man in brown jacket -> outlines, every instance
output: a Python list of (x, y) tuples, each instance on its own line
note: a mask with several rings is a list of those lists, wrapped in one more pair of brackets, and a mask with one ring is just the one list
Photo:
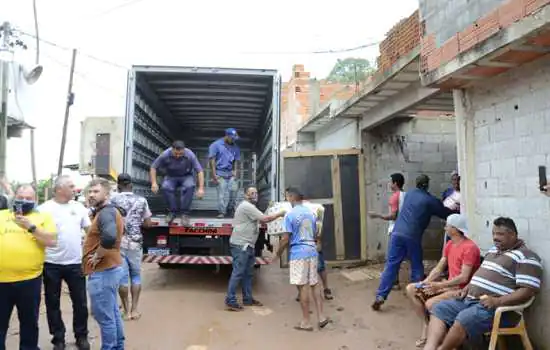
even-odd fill
[(83, 247), (83, 271), (88, 277), (88, 292), (90, 297), (92, 314), (100, 327), (102, 345), (101, 350), (124, 350), (124, 334), (122, 318), (117, 303), (117, 293), (120, 281), (123, 274), (120, 244), (124, 228), (123, 217), (120, 211), (108, 201), (111, 187), (108, 181), (104, 179), (95, 179), (90, 182), (88, 192), (88, 200), (93, 209), (92, 222)]

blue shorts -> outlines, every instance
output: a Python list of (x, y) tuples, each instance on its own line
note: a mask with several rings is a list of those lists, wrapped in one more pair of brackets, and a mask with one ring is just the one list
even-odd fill
[(323, 253), (324, 252), (320, 251), (318, 253), (318, 264), (317, 269), (318, 273), (320, 273), (326, 270), (326, 265)]
[[(470, 299), (467, 298), (463, 300), (456, 299), (444, 300), (434, 305), (431, 311), (432, 315), (444, 322), (449, 328), (457, 321), (465, 330), (469, 339), (474, 339), (486, 333), (491, 331), (495, 314), (495, 310), (488, 309), (481, 305), (478, 300)], [(519, 315), (514, 313), (504, 313), (501, 322), (501, 327), (512, 327), (516, 325), (519, 320)]]
[(127, 249), (121, 248), (121, 253), (123, 264), (123, 275), (120, 282), (120, 286), (128, 286), (130, 280), (131, 285), (141, 285), (141, 266), (143, 253), (143, 249)]

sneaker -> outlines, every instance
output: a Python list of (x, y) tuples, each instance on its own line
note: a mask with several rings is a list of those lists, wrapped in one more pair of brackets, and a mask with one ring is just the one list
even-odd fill
[(185, 215), (181, 215), (182, 226), (188, 227), (189, 225), (190, 227), (190, 218), (189, 216), (184, 214)]
[(264, 304), (259, 301), (254, 299), (253, 298), (251, 302), (243, 302), (244, 306), (256, 306), (260, 307)]
[(227, 311), (242, 311), (243, 309), (243, 307), (241, 305), (237, 304), (232, 304), (226, 303), (225, 306)]
[(381, 297), (377, 296), (375, 300), (371, 306), (371, 308), (375, 311), (379, 311), (382, 305), (384, 304), (385, 300)]
[(175, 219), (175, 215), (172, 213), (171, 213), (167, 215), (167, 219), (168, 225), (171, 225)]
[(53, 344), (53, 350), (65, 350), (66, 348), (66, 347), (65, 343), (58, 342), (58, 343)]
[(89, 341), (85, 338), (80, 338), (76, 340), (76, 346), (78, 350), (90, 350), (91, 348)]

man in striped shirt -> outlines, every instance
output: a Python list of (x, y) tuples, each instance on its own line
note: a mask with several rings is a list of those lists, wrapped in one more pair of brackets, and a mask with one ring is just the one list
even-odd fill
[[(541, 286), (542, 266), (539, 256), (527, 248), (524, 242), (518, 238), (517, 227), (511, 218), (500, 217), (494, 220), (492, 233), (494, 246), (487, 254), (481, 266), (472, 278), (469, 284), (461, 291), (459, 299), (442, 301), (433, 307), (428, 332), (428, 337), (425, 350), (449, 350), (457, 348), (464, 343), (465, 339), (477, 340), (479, 336), (491, 330), (496, 307), (505, 306), (515, 306), (526, 302), (538, 292)], [(514, 326), (519, 320), (518, 315), (514, 313), (505, 313), (501, 322), (504, 326)]]

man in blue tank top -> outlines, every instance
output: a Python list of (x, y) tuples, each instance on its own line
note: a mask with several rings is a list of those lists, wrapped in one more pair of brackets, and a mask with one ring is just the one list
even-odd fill
[[(157, 182), (157, 170), (161, 169), (165, 175), (162, 184), (162, 191), (169, 208), (169, 224), (173, 221), (178, 214), (181, 214), (182, 221), (182, 225), (186, 226), (189, 225), (189, 219), (190, 209), (196, 185), (195, 180), (195, 173), (197, 174), (198, 182), (197, 197), (201, 199), (204, 195), (204, 176), (203, 169), (196, 156), (190, 149), (186, 148), (184, 142), (178, 140), (173, 143), (171, 147), (162, 152), (155, 160), (152, 164), (150, 169), (151, 187), (152, 192), (156, 194), (159, 189)], [(181, 195), (177, 198), (177, 188), (181, 187)]]

